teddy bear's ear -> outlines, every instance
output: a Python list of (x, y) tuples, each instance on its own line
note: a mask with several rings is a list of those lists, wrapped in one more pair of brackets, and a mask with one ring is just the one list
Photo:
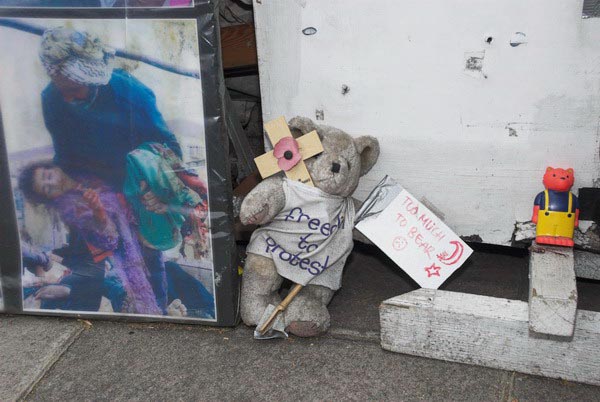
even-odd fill
[(288, 124), (294, 138), (297, 138), (312, 131), (317, 130), (317, 126), (311, 119), (304, 117), (297, 116), (291, 119)]
[(546, 172), (548, 172), (554, 170), (554, 168), (549, 166), (546, 168)]
[(566, 171), (567, 173), (572, 175), (574, 172), (575, 171), (571, 168), (570, 168), (566, 169)]
[(378, 140), (374, 137), (370, 136), (360, 136), (362, 137), (355, 138), (354, 141), (356, 149), (360, 156), (361, 166), (360, 175), (362, 176), (369, 172), (376, 162), (378, 158), (380, 153), (380, 149)]

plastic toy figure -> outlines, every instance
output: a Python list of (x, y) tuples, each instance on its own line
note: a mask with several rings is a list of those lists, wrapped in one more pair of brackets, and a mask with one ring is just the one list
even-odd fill
[(573, 185), (574, 181), (574, 172), (572, 168), (565, 169), (548, 167), (543, 178), (543, 182), (546, 189), (535, 197), (532, 221), (537, 224), (536, 231), (536, 242), (540, 244), (546, 244), (572, 247), (574, 244), (573, 240), (574, 228), (578, 226), (579, 222), (579, 209), (577, 197), (569, 191)]

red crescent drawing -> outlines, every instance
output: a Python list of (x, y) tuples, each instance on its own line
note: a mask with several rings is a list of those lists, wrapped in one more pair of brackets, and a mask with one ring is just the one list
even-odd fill
[(450, 244), (454, 245), (455, 249), (449, 257), (447, 252), (443, 252), (437, 255), (440, 262), (446, 265), (453, 265), (457, 263), (461, 258), (463, 254), (464, 250), (463, 244), (457, 241), (450, 241)]

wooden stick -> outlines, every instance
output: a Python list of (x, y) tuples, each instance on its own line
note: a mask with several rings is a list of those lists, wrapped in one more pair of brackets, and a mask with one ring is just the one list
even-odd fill
[(288, 306), (300, 291), (303, 287), (303, 285), (295, 284), (290, 291), (283, 301), (278, 305), (268, 318), (258, 330), (258, 331), (262, 336), (267, 330), (271, 324), (278, 315), (288, 307)]

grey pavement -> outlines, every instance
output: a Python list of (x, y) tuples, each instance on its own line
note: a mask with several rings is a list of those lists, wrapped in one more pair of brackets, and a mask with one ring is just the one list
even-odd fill
[[(157, 323), (141, 324), (92, 321), (90, 326), (84, 321), (57, 318), (0, 316), (0, 400), (149, 400), (393, 400), (562, 401), (569, 400), (600, 401), (600, 387), (525, 375), (511, 372), (392, 353), (381, 349), (378, 340), (378, 305), (382, 300), (414, 289), (415, 285), (388, 262), (385, 256), (370, 248), (358, 247), (349, 261), (343, 287), (331, 303), (332, 328), (327, 336), (313, 339), (291, 338), (287, 340), (253, 341), (251, 329), (241, 326), (233, 329)], [(445, 284), (445, 289), (522, 299), (526, 296), (527, 261), (525, 256), (476, 252), (465, 270)], [(588, 307), (600, 307), (600, 284), (585, 282), (580, 286), (580, 301)]]
[(0, 359), (1, 363), (0, 374), (0, 401), (16, 399), (27, 394), (36, 383), (61, 356), (83, 330), (82, 325), (76, 321), (52, 318), (33, 318), (4, 316), (0, 318)]

